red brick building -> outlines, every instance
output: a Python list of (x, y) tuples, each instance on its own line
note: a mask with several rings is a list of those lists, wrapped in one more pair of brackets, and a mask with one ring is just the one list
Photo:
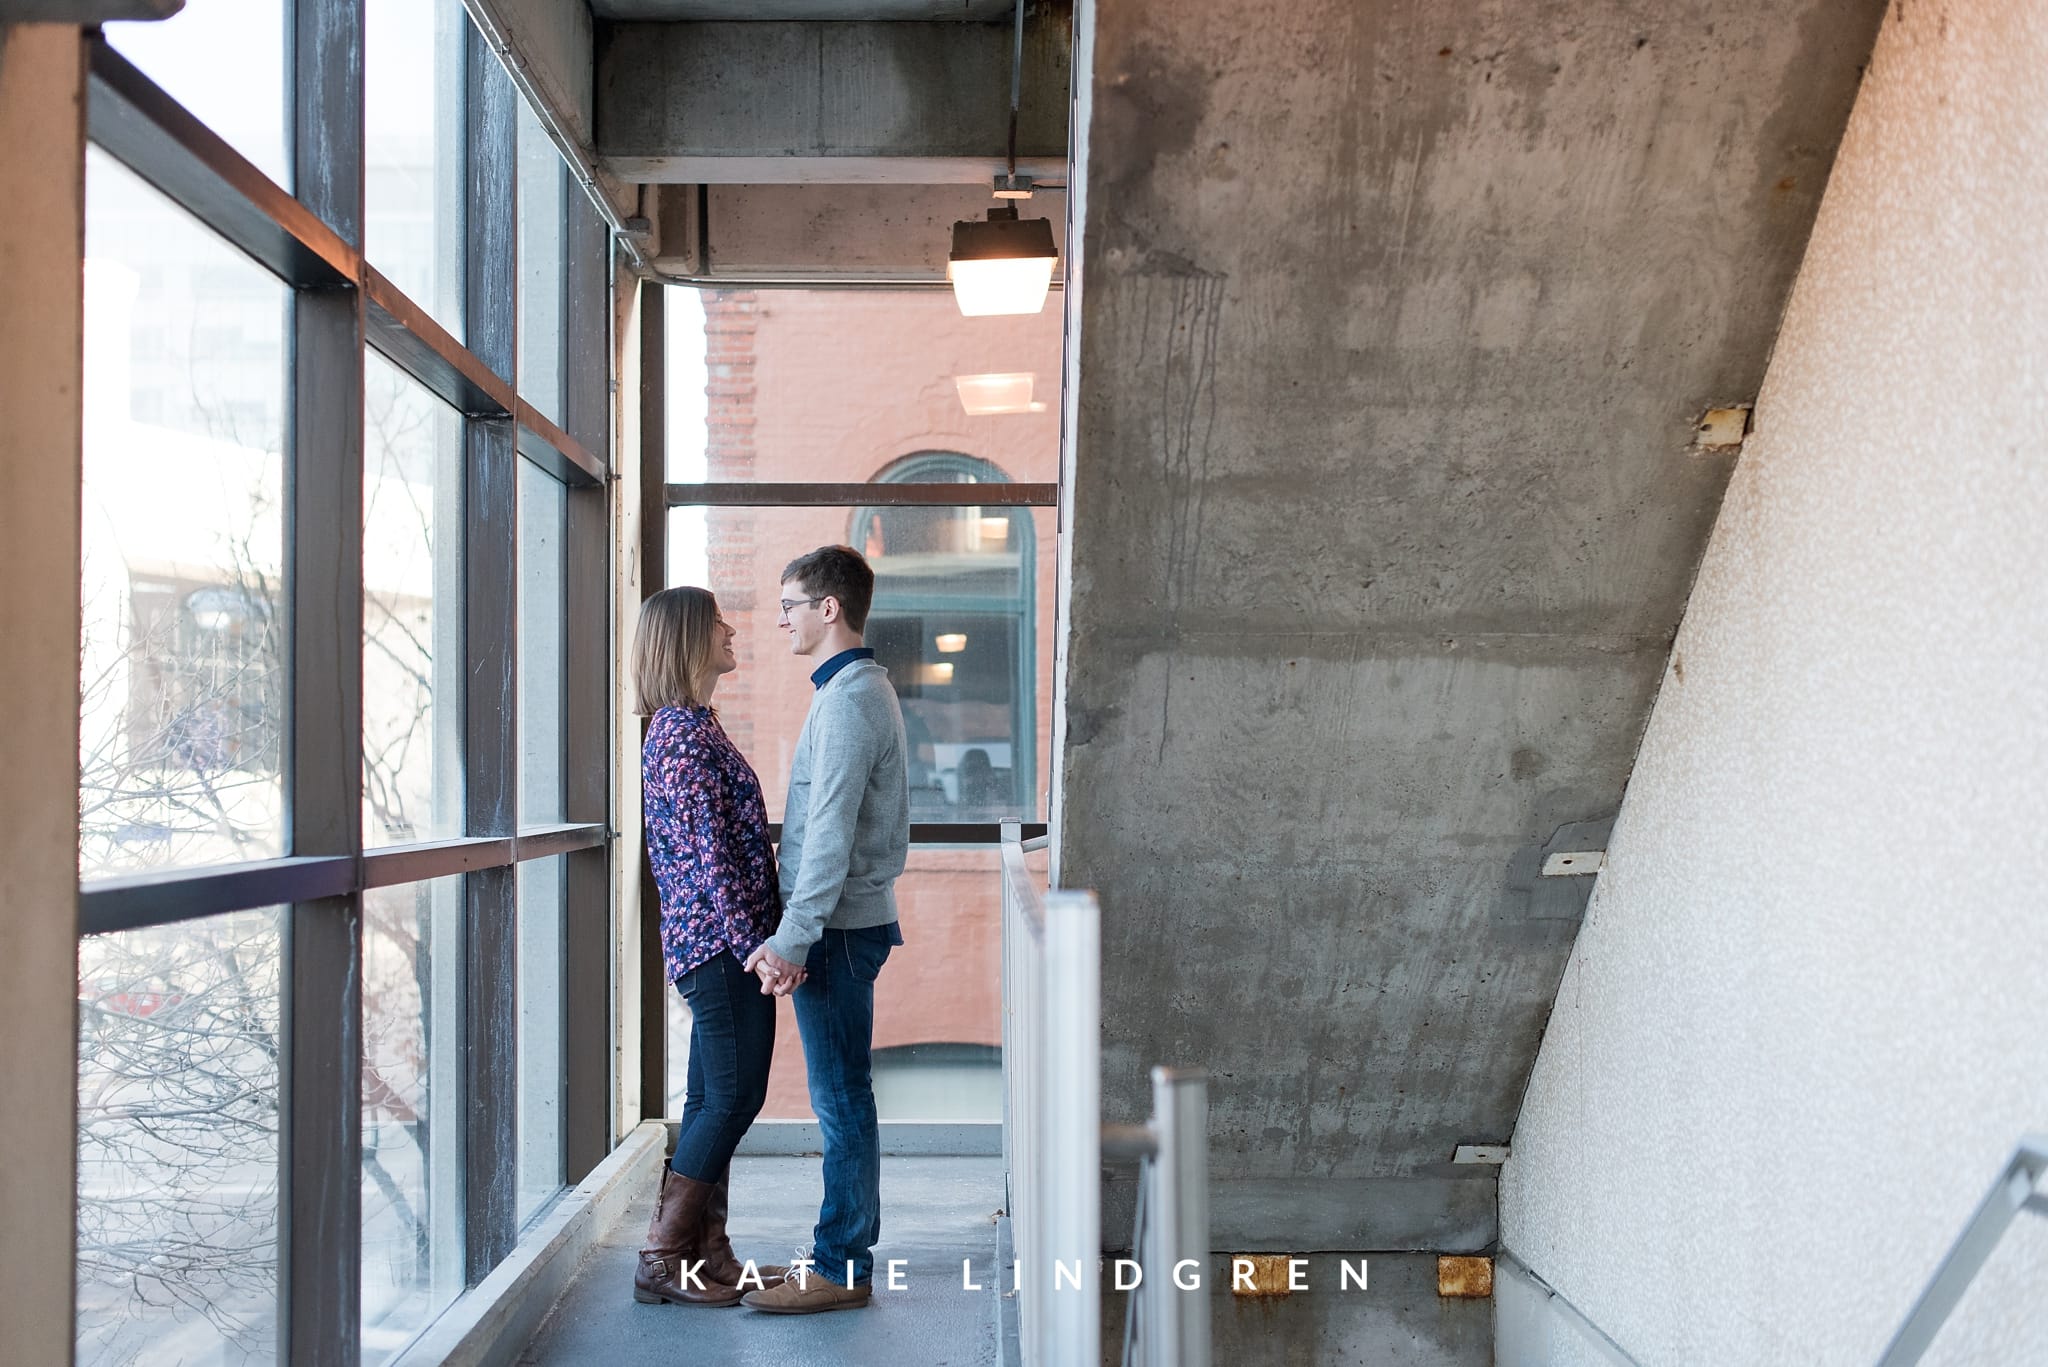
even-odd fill
[[(780, 567), (819, 544), (850, 543), (868, 555), (879, 580), (868, 636), (902, 697), (911, 752), (912, 821), (1043, 820), (1049, 763), (1056, 519), (1052, 508), (907, 508), (871, 503), (839, 508), (779, 507), (679, 510), (671, 520), (671, 582), (687, 582), (702, 570), (738, 634), (739, 672), (722, 681), (717, 701), (728, 730), (761, 775), (772, 819), (781, 819), (792, 747), (810, 699), (809, 662), (792, 657), (776, 619)], [(1061, 317), (1056, 302), (1030, 318), (962, 318), (947, 292), (762, 290), (702, 293), (705, 415), (701, 470), (672, 456), (672, 479), (725, 483), (1050, 482), (1057, 480)], [(877, 1090), (886, 1119), (997, 1118), (993, 1047), (1001, 1041), (998, 860), (993, 850), (915, 849), (897, 890), (906, 942), (885, 971), (877, 992)], [(766, 1118), (810, 1116), (793, 1013), (785, 1003)], [(965, 410), (956, 377), (991, 374), (1033, 377), (1035, 403), (1011, 394), (1007, 411), (975, 416)]]

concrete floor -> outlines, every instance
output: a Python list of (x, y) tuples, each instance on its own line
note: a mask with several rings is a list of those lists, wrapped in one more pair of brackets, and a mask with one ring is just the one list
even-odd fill
[[(884, 1158), (883, 1163), (883, 1241), (876, 1251), (875, 1294), (868, 1308), (813, 1316), (770, 1316), (740, 1307), (717, 1309), (638, 1305), (631, 1300), (632, 1269), (652, 1209), (652, 1186), (602, 1238), (519, 1362), (539, 1367), (717, 1362), (723, 1367), (787, 1367), (793, 1363), (927, 1367), (993, 1367), (1000, 1359), (995, 1281), (996, 1215), (1003, 1202), (1002, 1160), (995, 1158)], [(738, 1256), (765, 1262), (786, 1262), (796, 1244), (808, 1243), (822, 1188), (818, 1158), (736, 1158), (730, 1230)], [(887, 1259), (902, 1259), (901, 1291), (884, 1290)], [(974, 1281), (987, 1290), (963, 1291), (961, 1259), (971, 1257)]]

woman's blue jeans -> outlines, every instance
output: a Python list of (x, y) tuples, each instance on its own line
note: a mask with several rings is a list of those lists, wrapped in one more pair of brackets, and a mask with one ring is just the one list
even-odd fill
[(814, 1274), (841, 1285), (868, 1283), (872, 1273), (873, 1249), (880, 1236), (880, 1164), (878, 1123), (871, 1068), (875, 981), (893, 946), (903, 943), (897, 924), (854, 930), (826, 929), (806, 958), (807, 980), (792, 993), (805, 1053), (811, 1102), (823, 1136), (823, 1204), (813, 1235)]
[(728, 950), (678, 978), (676, 985), (693, 1013), (686, 1098), (670, 1168), (683, 1176), (711, 1184), (724, 1178), (734, 1150), (765, 1102), (775, 1037), (776, 1013), (773, 997), (761, 994), (759, 978), (745, 969), (740, 958)]

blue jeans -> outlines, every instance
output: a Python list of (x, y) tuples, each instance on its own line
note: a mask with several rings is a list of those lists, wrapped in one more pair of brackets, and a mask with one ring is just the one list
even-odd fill
[(776, 1029), (774, 998), (761, 994), (759, 980), (728, 950), (678, 978), (676, 986), (691, 1008), (692, 1020), (685, 1103), (670, 1168), (687, 1178), (712, 1184), (725, 1177), (734, 1149), (761, 1109), (766, 1097)]
[(813, 1235), (814, 1274), (838, 1284), (848, 1284), (848, 1262), (852, 1264), (851, 1285), (871, 1280), (874, 1247), (880, 1236), (880, 1164), (878, 1123), (871, 1073), (874, 983), (893, 946), (904, 942), (897, 924), (857, 930), (826, 929), (806, 959), (807, 980), (792, 993), (805, 1054), (811, 1102), (823, 1135), (823, 1204)]

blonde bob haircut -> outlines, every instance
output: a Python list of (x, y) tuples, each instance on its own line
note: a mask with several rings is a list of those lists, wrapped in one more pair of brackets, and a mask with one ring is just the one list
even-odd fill
[(636, 714), (649, 715), (666, 706), (704, 706), (714, 677), (713, 652), (718, 610), (714, 594), (700, 587), (676, 587), (659, 591), (643, 601), (636, 628), (631, 664)]

